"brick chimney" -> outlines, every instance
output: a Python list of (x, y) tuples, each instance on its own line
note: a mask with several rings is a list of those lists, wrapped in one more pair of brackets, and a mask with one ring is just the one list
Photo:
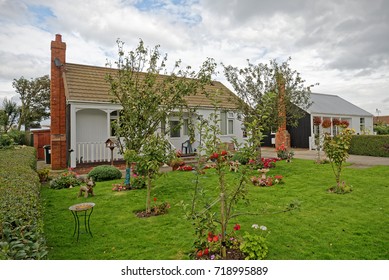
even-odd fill
[(51, 166), (54, 170), (67, 168), (66, 159), (67, 155), (66, 150), (66, 104), (64, 84), (62, 76), (66, 59), (66, 43), (62, 42), (62, 36), (59, 34), (55, 34), (55, 41), (51, 41), (51, 80), (50, 82), (51, 98)]
[(285, 94), (285, 80), (282, 75), (283, 74), (278, 74), (277, 76), (278, 98), (278, 116), (281, 122), (276, 133), (275, 138), (275, 145), (276, 149), (282, 145), (284, 145), (288, 150), (290, 147), (290, 135), (286, 127), (286, 115)]

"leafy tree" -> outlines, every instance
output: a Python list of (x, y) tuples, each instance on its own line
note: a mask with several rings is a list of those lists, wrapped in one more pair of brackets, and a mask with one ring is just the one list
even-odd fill
[[(247, 60), (248, 65), (241, 69), (237, 67), (223, 65), (225, 76), (233, 87), (236, 93), (240, 98), (240, 109), (243, 113), (245, 117), (243, 122), (248, 132), (253, 134), (255, 138), (262, 139), (264, 131), (269, 131), (273, 128), (278, 128), (283, 122), (296, 127), (299, 119), (304, 116), (304, 109), (308, 108), (310, 104), (310, 89), (313, 85), (306, 87), (304, 81), (296, 70), (291, 70), (289, 63), (291, 59), (290, 58), (279, 65), (275, 60), (271, 60), (269, 65), (260, 63), (256, 65)], [(285, 94), (283, 99), (279, 99), (280, 87), (285, 84)], [(279, 106), (285, 106), (286, 112), (286, 116), (279, 115)]]
[(22, 125), (24, 125), (26, 130), (28, 130), (34, 122), (39, 122), (46, 118), (50, 116), (50, 80), (48, 75), (28, 80), (23, 77), (14, 80), (12, 84), (15, 89), (16, 93), (20, 95), (21, 104), (20, 109), (20, 114), (18, 122), (18, 130), (20, 130)]
[(8, 132), (12, 127), (15, 123), (17, 119), (19, 113), (19, 109), (16, 103), (11, 100), (8, 100), (6, 97), (3, 101), (2, 105), (2, 109), (0, 109), (0, 127), (1, 125), (4, 132)]
[(162, 126), (166, 121), (169, 115), (176, 114), (181, 116), (184, 110), (188, 109), (185, 97), (200, 93), (204, 90), (204, 86), (211, 81), (211, 76), (216, 66), (214, 62), (210, 59), (206, 60), (198, 72), (193, 71), (190, 66), (182, 69), (180, 60), (176, 62), (172, 71), (168, 72), (167, 67), (167, 55), (162, 57), (158, 45), (151, 49), (145, 46), (141, 39), (137, 48), (126, 55), (123, 48), (124, 43), (118, 39), (118, 61), (115, 63), (118, 69), (117, 74), (111, 74), (106, 77), (110, 85), (110, 92), (114, 98), (113, 101), (121, 104), (123, 108), (118, 122), (114, 124), (117, 137), (121, 137), (125, 139), (120, 144), (121, 151), (128, 150), (133, 150), (138, 153), (148, 137), (153, 134), (159, 129), (161, 134), (167, 134), (171, 128), (167, 126)]
[(118, 69), (117, 73), (106, 76), (110, 86), (110, 92), (113, 97), (113, 102), (117, 102), (122, 105), (122, 110), (117, 122), (113, 124), (121, 152), (125, 154), (127, 166), (136, 161), (139, 165), (140, 175), (147, 176), (148, 188), (147, 196), (146, 211), (150, 213), (150, 200), (152, 181), (155, 176), (156, 171), (162, 163), (168, 161), (169, 153), (167, 146), (168, 142), (164, 137), (174, 127), (166, 126), (166, 122), (169, 116), (176, 115), (181, 118), (184, 111), (190, 112), (185, 98), (190, 95), (204, 93), (204, 86), (210, 82), (216, 65), (211, 59), (206, 60), (198, 72), (193, 71), (190, 66), (182, 69), (180, 61), (176, 62), (172, 71), (168, 72), (167, 67), (167, 55), (162, 57), (158, 46), (150, 49), (140, 40), (136, 49), (126, 54), (123, 49), (124, 43), (118, 39), (118, 59), (115, 63)]
[(335, 177), (336, 182), (336, 186), (333, 188), (334, 192), (339, 193), (349, 192), (349, 188), (346, 184), (341, 184), (341, 177), (344, 164), (349, 155), (348, 152), (350, 147), (352, 136), (355, 132), (353, 129), (345, 128), (337, 135), (332, 137), (327, 134), (324, 137), (324, 143), (323, 147), (326, 154), (330, 161)]

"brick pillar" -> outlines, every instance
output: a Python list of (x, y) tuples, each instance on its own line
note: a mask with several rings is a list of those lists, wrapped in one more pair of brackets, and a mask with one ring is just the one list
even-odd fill
[[(62, 36), (56, 33), (55, 40), (51, 42), (51, 80), (50, 82), (51, 98), (51, 165), (52, 169), (63, 169), (67, 167), (66, 158), (66, 104), (64, 84), (62, 76), (64, 66), (66, 59), (66, 43), (62, 42)], [(57, 65), (55, 64), (55, 60), (57, 61)]]
[(280, 124), (276, 133), (275, 138), (275, 145), (276, 149), (283, 144), (288, 150), (290, 147), (290, 135), (286, 128), (286, 115), (285, 94), (285, 81), (281, 74), (278, 74), (277, 79), (278, 92), (278, 96), (279, 100), (278, 101), (279, 107), (278, 112), (278, 116), (280, 120)]

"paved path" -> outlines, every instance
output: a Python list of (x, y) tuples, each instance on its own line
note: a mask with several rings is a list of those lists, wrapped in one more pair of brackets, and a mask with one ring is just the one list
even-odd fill
[[(366, 156), (354, 155), (350, 155), (347, 162), (352, 164), (353, 167), (365, 167), (379, 165), (384, 165), (389, 166), (389, 157), (378, 157)], [(309, 159), (316, 160), (317, 152), (313, 150), (303, 149), (293, 149), (294, 153), (295, 153), (294, 157), (302, 159)], [(263, 147), (262, 150), (263, 157), (276, 157), (276, 153), (274, 148)], [(320, 152), (323, 159), (325, 158), (324, 152)]]

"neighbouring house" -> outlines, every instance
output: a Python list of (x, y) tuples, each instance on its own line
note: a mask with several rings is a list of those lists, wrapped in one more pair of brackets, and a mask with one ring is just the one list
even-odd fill
[[(373, 115), (366, 111), (336, 95), (323, 94), (315, 93), (311, 93), (311, 105), (306, 111), (306, 116), (299, 120), (298, 126), (296, 127), (287, 126), (287, 129), (290, 134), (291, 148), (303, 148), (316, 149), (315, 136), (319, 133), (327, 133), (334, 135), (338, 134), (340, 128), (336, 124), (340, 122), (344, 122), (348, 123), (348, 127), (353, 128), (357, 134), (373, 134)], [(270, 146), (274, 144), (274, 133), (265, 138), (264, 146)]]
[[(62, 40), (62, 36), (57, 34), (51, 44), (51, 161), (52, 169), (59, 169), (76, 166), (84, 163), (101, 162), (109, 162), (111, 158), (111, 153), (104, 143), (115, 135), (110, 124), (117, 119), (122, 108), (120, 104), (111, 102), (113, 97), (109, 94), (109, 85), (106, 81), (106, 75), (109, 73), (113, 74), (117, 73), (117, 69), (76, 64), (66, 62), (66, 45)], [(205, 89), (209, 92), (218, 90), (221, 94), (218, 112), (220, 116), (221, 133), (220, 137), (222, 142), (230, 143), (234, 137), (240, 142), (244, 141), (242, 125), (235, 100), (236, 96), (220, 82), (214, 82)], [(178, 150), (184, 149), (183, 153), (191, 151), (183, 145), (189, 139), (187, 122), (189, 117), (193, 118), (194, 123), (198, 123), (209, 118), (210, 114), (215, 111), (211, 101), (203, 94), (197, 94), (187, 98), (188, 105), (195, 110), (195, 115), (184, 115), (183, 124), (180, 129), (173, 130), (168, 136), (172, 146)], [(164, 125), (176, 125), (179, 121), (178, 117), (171, 115)], [(191, 146), (194, 152), (202, 141), (197, 130), (195, 141)], [(118, 149), (114, 149), (114, 160), (122, 159)]]

